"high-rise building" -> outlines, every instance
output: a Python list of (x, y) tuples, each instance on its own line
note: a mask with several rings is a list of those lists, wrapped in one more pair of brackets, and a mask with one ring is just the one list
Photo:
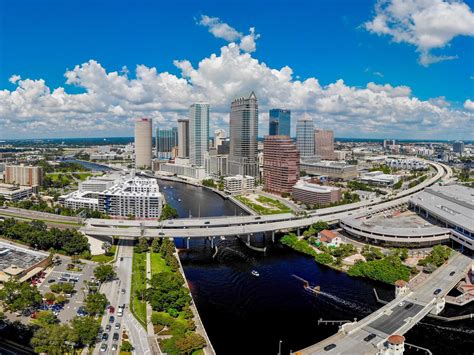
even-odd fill
[(334, 160), (336, 156), (334, 150), (334, 136), (332, 130), (324, 130), (316, 129), (315, 132), (315, 155), (319, 156), (323, 159), (330, 160)]
[(209, 104), (203, 103), (197, 103), (190, 106), (189, 117), (189, 139), (190, 145), (189, 149), (190, 163), (195, 166), (205, 166), (205, 154), (208, 150), (209, 130)]
[(464, 152), (465, 146), (463, 141), (457, 141), (453, 143), (453, 152), (456, 153), (460, 153), (462, 154)]
[(156, 128), (156, 154), (157, 158), (167, 158), (167, 159), (171, 158), (171, 153), (173, 148), (178, 145), (178, 128), (174, 127), (170, 129), (164, 129)]
[(225, 138), (226, 134), (225, 130), (219, 128), (214, 131), (214, 148), (218, 148), (222, 143)]
[(298, 149), (300, 153), (300, 157), (310, 156), (314, 156), (314, 127), (313, 120), (309, 118), (304, 118), (297, 121), (296, 132), (296, 144)]
[(282, 109), (271, 109), (269, 112), (269, 135), (281, 135), (290, 136), (291, 124), (291, 111)]
[(299, 168), (300, 158), (298, 150), (289, 136), (281, 135), (275, 136), (266, 136), (264, 141), (263, 160), (263, 169), (264, 189), (270, 191), (280, 193), (291, 193), (293, 185), (295, 185), (299, 178)]
[(147, 169), (151, 168), (152, 154), (152, 120), (148, 118), (141, 118), (136, 120), (135, 121), (135, 167), (139, 169)]
[(12, 165), (6, 165), (5, 167), (4, 180), (6, 184), (16, 184), (24, 186), (38, 186), (42, 185), (43, 179), (43, 168), (36, 166)]
[(189, 120), (187, 119), (178, 119), (178, 157), (181, 158), (188, 158), (189, 156)]
[(387, 149), (392, 146), (396, 145), (396, 140), (391, 139), (387, 139), (383, 141), (383, 148), (386, 149)]
[(258, 152), (258, 146), (257, 142), (258, 134), (258, 106), (257, 97), (253, 91), (248, 97), (242, 97), (234, 99), (231, 104), (230, 121), (230, 143), (229, 166), (229, 171), (230, 175), (247, 175), (255, 177), (259, 177)]

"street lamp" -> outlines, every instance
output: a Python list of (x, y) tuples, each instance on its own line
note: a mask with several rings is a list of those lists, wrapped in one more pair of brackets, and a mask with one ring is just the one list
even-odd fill
[(279, 340), (279, 346), (278, 355), (281, 355), (281, 350), (282, 340)]

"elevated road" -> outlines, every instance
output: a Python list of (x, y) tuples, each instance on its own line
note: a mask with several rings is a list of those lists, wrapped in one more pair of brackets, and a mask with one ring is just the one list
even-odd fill
[[(297, 352), (298, 355), (319, 354), (374, 354), (383, 353), (387, 338), (394, 334), (403, 335), (415, 325), (430, 312), (436, 314), (440, 313), (444, 307), (446, 294), (464, 277), (471, 266), (473, 260), (461, 254), (457, 254), (444, 265), (439, 268), (428, 278), (405, 293), (401, 294), (392, 301), (373, 313), (358, 322), (345, 324), (338, 333), (314, 345)], [(331, 346), (331, 350), (324, 350)]]
[(388, 200), (381, 198), (356, 203), (317, 210), (303, 215), (283, 214), (264, 216), (244, 216), (178, 219), (162, 221), (136, 221), (122, 220), (88, 219), (85, 225), (81, 230), (88, 235), (106, 237), (111, 235), (124, 238), (136, 238), (142, 236), (153, 238), (160, 237), (185, 237), (194, 238), (241, 235), (242, 236), (251, 235), (256, 233), (298, 229), (304, 228), (321, 220), (328, 222), (338, 222), (341, 218), (345, 218), (358, 213), (366, 213), (373, 209), (380, 210), (393, 208), (408, 202), (409, 197), (415, 193), (435, 183), (448, 173), (442, 164), (429, 162), (436, 170), (436, 174), (430, 178), (412, 188), (402, 191)]

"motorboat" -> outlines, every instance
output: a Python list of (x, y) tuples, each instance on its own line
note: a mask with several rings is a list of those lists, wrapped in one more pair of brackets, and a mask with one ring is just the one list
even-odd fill
[(252, 269), (251, 273), (253, 276), (258, 277), (260, 276), (258, 272), (259, 271), (253, 270)]

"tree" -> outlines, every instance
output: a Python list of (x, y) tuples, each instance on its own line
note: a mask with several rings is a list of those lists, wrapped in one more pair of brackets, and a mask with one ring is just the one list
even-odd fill
[(136, 252), (139, 253), (144, 253), (148, 251), (149, 247), (147, 239), (143, 237), (140, 237), (136, 246), (135, 247)]
[(46, 301), (53, 302), (56, 300), (56, 296), (51, 292), (48, 292), (44, 294), (44, 298)]
[(133, 348), (134, 349), (132, 345), (129, 341), (123, 341), (121, 346), (120, 348), (121, 352), (132, 352)]
[(86, 317), (76, 317), (72, 319), (71, 324), (73, 330), (78, 340), (79, 345), (85, 346), (88, 345), (93, 345), (96, 341), (97, 335), (100, 329), (100, 323), (92, 317), (88, 316)]
[(42, 303), (42, 297), (41, 295), (35, 286), (31, 286), (29, 283), (25, 282), (21, 283), (15, 280), (4, 282), (3, 288), (0, 291), (0, 300), (4, 306), (6, 308), (11, 311), (26, 310), (24, 309), (35, 307)]
[(154, 238), (151, 244), (152, 251), (155, 253), (159, 253), (161, 245), (160, 240), (159, 238)]
[(168, 204), (165, 204), (163, 207), (162, 212), (160, 218), (161, 220), (165, 220), (175, 218), (179, 217), (177, 209)]
[(176, 344), (176, 348), (181, 352), (186, 354), (190, 354), (192, 353), (196, 350), (201, 349), (206, 345), (206, 342), (204, 338), (200, 335), (196, 333), (192, 332), (186, 334), (182, 337), (178, 338), (175, 343)]
[(41, 311), (37, 313), (36, 318), (36, 322), (42, 326), (50, 325), (58, 323), (58, 319), (54, 314), (52, 311), (48, 310), (49, 311)]
[(68, 325), (58, 324), (39, 327), (31, 339), (31, 344), (36, 353), (46, 353), (50, 355), (59, 355), (67, 353), (70, 348), (69, 342), (74, 342), (76, 339), (71, 329)]
[(326, 222), (322, 221), (318, 221), (311, 226), (315, 231), (317, 233), (321, 231), (329, 228), (329, 224)]
[(105, 309), (108, 304), (108, 301), (105, 295), (101, 293), (94, 293), (92, 294), (88, 294), (84, 301), (85, 305), (85, 308), (86, 312), (92, 316), (98, 315), (102, 315), (104, 313)]
[(98, 281), (103, 282), (109, 281), (113, 280), (116, 276), (116, 273), (112, 265), (108, 264), (101, 264), (94, 269), (94, 275)]

